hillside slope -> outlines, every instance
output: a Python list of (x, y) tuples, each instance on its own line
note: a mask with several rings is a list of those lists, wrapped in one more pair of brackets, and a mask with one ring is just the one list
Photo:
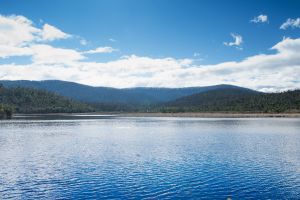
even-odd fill
[(93, 111), (93, 108), (85, 104), (77, 102), (61, 96), (44, 91), (34, 89), (24, 88), (5, 88), (0, 85), (0, 103), (13, 108), (14, 112), (21, 113), (59, 113), (59, 112), (63, 113), (68, 112), (68, 113), (73, 112), (88, 112)]
[(230, 88), (232, 89), (215, 90), (209, 91), (180, 98), (174, 101), (169, 102), (160, 107), (163, 111), (173, 112), (177, 112), (181, 111), (185, 112), (189, 111), (206, 112), (300, 112), (300, 90), (291, 91), (280, 93), (260, 93), (255, 91), (249, 90), (242, 90), (239, 88)]
[(236, 88), (236, 86), (226, 85), (221, 85), (202, 87), (174, 88), (144, 88), (146, 87), (120, 89), (105, 87), (94, 87), (71, 82), (61, 81), (56, 80), (40, 81), (27, 81), (23, 80), (17, 81), (5, 81), (1, 80), (0, 84), (2, 84), (6, 87), (24, 87), (47, 90), (47, 91), (56, 93), (56, 94), (68, 97), (79, 101), (91, 103), (104, 103), (113, 104), (117, 103), (134, 105), (138, 104), (143, 105), (148, 104), (161, 103), (170, 101), (186, 96), (197, 93), (199, 93), (217, 89)]

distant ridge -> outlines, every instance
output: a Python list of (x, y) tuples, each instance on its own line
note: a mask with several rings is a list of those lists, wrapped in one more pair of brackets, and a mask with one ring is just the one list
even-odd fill
[(223, 90), (223, 89), (236, 88), (247, 91), (248, 89), (230, 85), (218, 85), (202, 87), (171, 88), (140, 87), (134, 88), (129, 88), (121, 89), (106, 87), (94, 87), (77, 83), (64, 81), (55, 80), (37, 81), (31, 81), (23, 80), (13, 81), (1, 80), (0, 84), (2, 84), (6, 87), (24, 87), (29, 88), (40, 89), (51, 92), (80, 101), (90, 103), (108, 103), (135, 104), (142, 105), (163, 103), (175, 100), (176, 99), (190, 95), (218, 89)]
[(247, 89), (237, 87), (235, 88), (217, 89), (187, 96), (169, 102), (164, 104), (161, 109), (166, 112), (262, 112), (266, 113), (271, 112), (300, 112), (300, 90), (290, 91), (279, 93), (263, 93)]
[(183, 97), (167, 103), (167, 105), (174, 106), (198, 106), (209, 107), (212, 105), (222, 104), (222, 106), (225, 106), (229, 104), (236, 103), (242, 99), (244, 100), (253, 96), (256, 96), (263, 93), (261, 93), (253, 90), (243, 88), (234, 87), (230, 88), (225, 88), (219, 89), (219, 88), (201, 93), (199, 93)]
[(120, 89), (105, 87), (94, 87), (71, 82), (53, 80), (45, 81), (24, 81), (0, 81), (0, 85), (4, 85), (0, 94), (0, 103), (10, 105), (16, 108), (16, 112), (27, 113), (64, 112), (87, 112), (92, 111), (115, 112), (214, 112), (265, 113), (300, 112), (300, 90), (290, 91), (279, 93), (264, 93), (249, 89), (231, 85), (219, 85), (203, 87), (171, 88), (150, 88), (144, 87)]
[(92, 107), (86, 104), (72, 100), (68, 98), (48, 92), (35, 89), (27, 88), (7, 88), (0, 85), (0, 117), (1, 119), (7, 109), (11, 110), (16, 113), (70, 113), (87, 112), (91, 112), (95, 110)]

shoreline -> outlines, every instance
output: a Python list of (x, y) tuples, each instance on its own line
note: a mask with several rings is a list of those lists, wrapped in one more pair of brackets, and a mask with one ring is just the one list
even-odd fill
[(184, 117), (197, 118), (300, 118), (300, 113), (224, 113), (220, 112), (212, 113), (214, 112), (208, 113), (196, 112), (174, 113), (132, 113), (112, 112), (94, 112), (90, 113), (43, 113), (25, 114), (17, 113), (19, 114), (14, 114), (12, 118), (15, 119), (20, 117), (45, 116), (53, 117), (58, 116), (68, 116), (73, 117), (71, 116), (84, 117), (91, 118), (99, 116), (108, 117), (181, 117), (186, 118)]
[(189, 112), (187, 113), (123, 113), (117, 114), (118, 116), (125, 117), (185, 117), (204, 118), (300, 118), (300, 113), (203, 113), (195, 112), (197, 113)]

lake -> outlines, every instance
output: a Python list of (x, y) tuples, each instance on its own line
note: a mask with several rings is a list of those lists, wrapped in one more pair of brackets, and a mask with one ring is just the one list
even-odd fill
[(300, 199), (300, 119), (284, 118), (246, 118), (242, 119), (192, 118), (174, 118), (93, 116), (92, 118), (44, 118), (23, 118), (0, 121), (0, 199), (149, 199), (172, 199), (176, 198), (203, 199)]

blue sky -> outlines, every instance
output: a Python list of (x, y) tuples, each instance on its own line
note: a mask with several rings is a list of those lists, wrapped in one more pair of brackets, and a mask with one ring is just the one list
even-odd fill
[[(42, 30), (45, 24), (49, 25), (66, 34), (49, 39), (25, 39), (20, 43), (12, 44), (24, 49), (34, 47), (39, 53), (41, 46), (35, 45), (44, 45), (43, 49), (47, 51), (46, 45), (53, 48), (54, 55), (58, 56), (59, 52), (55, 48), (66, 49), (75, 51), (82, 55), (74, 55), (69, 63), (41, 61), (42, 57), (36, 53), (28, 52), (18, 56), (4, 52), (0, 62), (7, 71), (1, 75), (0, 79), (28, 79), (32, 80), (49, 79), (63, 79), (93, 85), (100, 85), (118, 87), (153, 86), (170, 87), (208, 85), (224, 83), (235, 84), (261, 90), (281, 90), (299, 87), (299, 79), (287, 80), (281, 84), (275, 81), (278, 77), (287, 76), (286, 67), (278, 68), (281, 75), (274, 75), (272, 81), (261, 83), (267, 73), (265, 68), (255, 70), (257, 74), (252, 74), (250, 80), (240, 80), (236, 71), (251, 71), (251, 66), (247, 69), (236, 70), (228, 74), (231, 68), (222, 69), (223, 73), (214, 73), (219, 65), (226, 65), (230, 62), (237, 62), (241, 68), (247, 59), (260, 55), (277, 55), (280, 50), (271, 48), (288, 38), (290, 43), (297, 43), (300, 36), (300, 27), (297, 20), (300, 16), (300, 1), (260, 0), (243, 1), (231, 0), (225, 1), (159, 0), (90, 0), (86, 1), (56, 0), (47, 1), (29, 0), (25, 1), (15, 0), (0, 0), (0, 13), (3, 18), (17, 19), (11, 16), (22, 16), (31, 22), (30, 26)], [(22, 68), (23, 73), (36, 69), (38, 64), (44, 70), (44, 74), (18, 76), (10, 74), (23, 67), (27, 66), (27, 70)], [(71, 76), (58, 76), (53, 73), (55, 66), (61, 73), (72, 74)], [(87, 71), (93, 74), (97, 73), (97, 77), (90, 78), (88, 74), (82, 75)], [(291, 74), (299, 71), (297, 64), (295, 68), (289, 69)], [(100, 47), (106, 49), (96, 53), (90, 52)], [(285, 28), (279, 28), (289, 19), (291, 20)], [(193, 77), (193, 73), (190, 68), (195, 68), (197, 76)], [(74, 68), (63, 71), (58, 65), (68, 68)], [(118, 79), (109, 75), (118, 73)], [(112, 66), (117, 64), (122, 65), (120, 69)], [(210, 72), (203, 71), (203, 68), (209, 68)], [(7, 26), (5, 19), (2, 26)], [(174, 71), (170, 66), (174, 64)], [(177, 70), (179, 74), (172, 74)], [(132, 72), (132, 74), (125, 74), (125, 72)], [(205, 80), (199, 81), (203, 76)], [(286, 70), (281, 73), (280, 69)], [(0, 24), (0, 34), (2, 29)], [(240, 41), (235, 40), (240, 37)], [(110, 77), (113, 81), (109, 81)]]

